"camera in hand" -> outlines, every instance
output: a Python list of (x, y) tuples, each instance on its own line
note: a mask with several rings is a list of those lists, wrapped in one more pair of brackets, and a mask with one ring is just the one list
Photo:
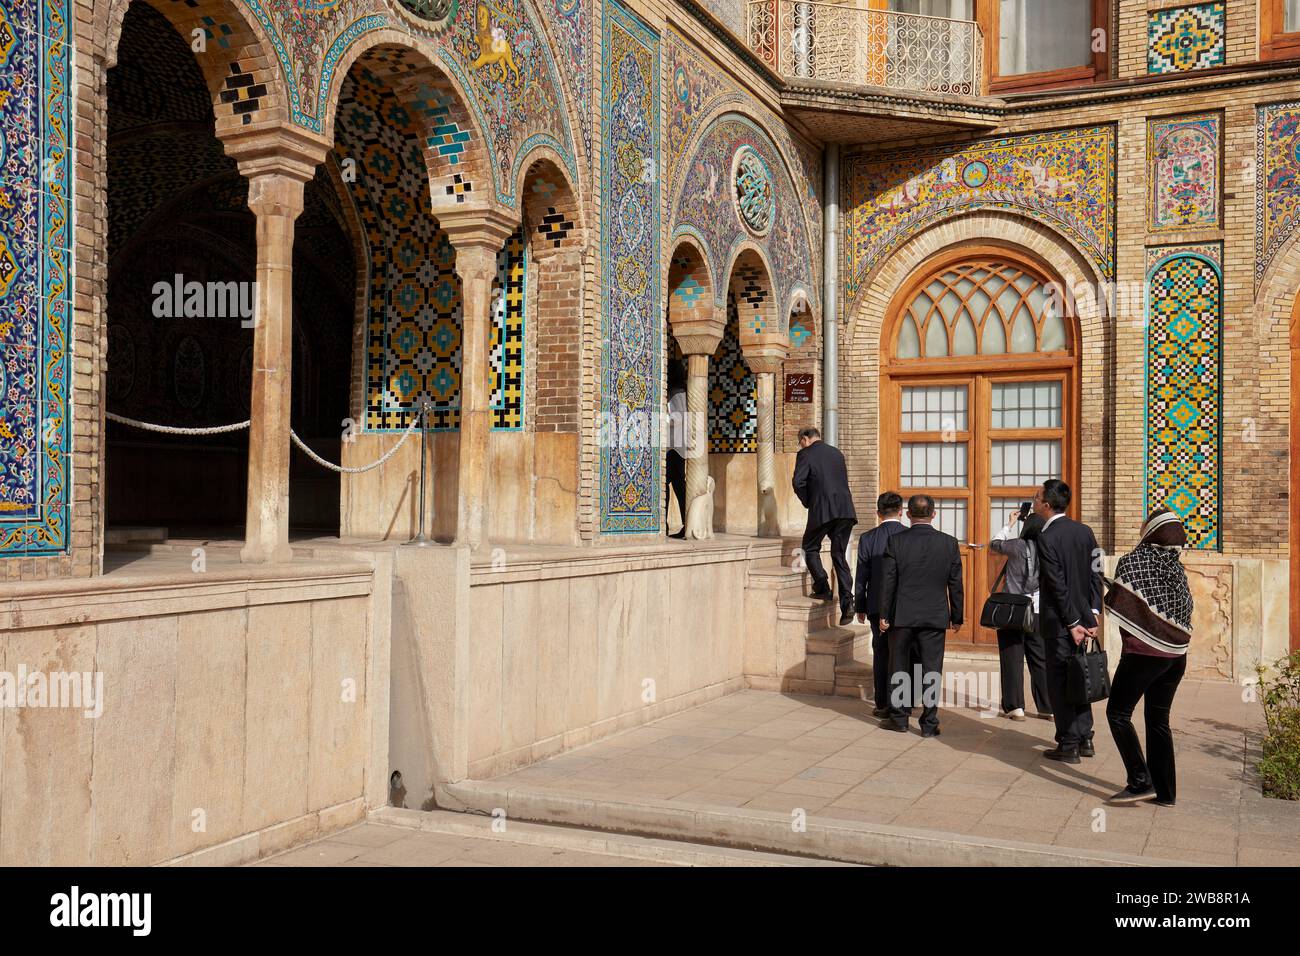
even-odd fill
[(1021, 505), (1017, 520), (1019, 521), (1023, 521), (1028, 517), (1032, 510), (1032, 501), (1024, 501)]

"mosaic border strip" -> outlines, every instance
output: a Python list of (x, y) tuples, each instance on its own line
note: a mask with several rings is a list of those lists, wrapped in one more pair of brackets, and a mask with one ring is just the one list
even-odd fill
[[(659, 303), (660, 287), (661, 178), (641, 176), (649, 160), (653, 169), (660, 169), (661, 50), (659, 34), (614, 0), (605, 0), (603, 21), (601, 192), (605, 208), (622, 213), (602, 217), (601, 250), (603, 285), (602, 409), (599, 530), (603, 533), (654, 533), (660, 530), (662, 515), (661, 448), (651, 424), (660, 407), (664, 330)], [(623, 432), (643, 417), (648, 441), (630, 441)]]
[[(1182, 284), (1184, 293), (1157, 314), (1161, 302), (1149, 295), (1146, 309), (1147, 323), (1144, 381), (1146, 424), (1144, 439), (1144, 495), (1147, 512), (1168, 505), (1182, 517), (1191, 549), (1221, 551), (1223, 278), (1221, 242), (1148, 248), (1146, 252), (1148, 288), (1154, 293), (1156, 278), (1177, 269), (1171, 280)], [(1214, 313), (1195, 315), (1191, 307), (1206, 297), (1199, 283), (1207, 268), (1214, 278), (1213, 302), (1208, 304)]]

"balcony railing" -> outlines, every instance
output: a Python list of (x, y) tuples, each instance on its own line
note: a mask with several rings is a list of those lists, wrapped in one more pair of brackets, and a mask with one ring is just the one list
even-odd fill
[(749, 0), (747, 8), (748, 41), (751, 48), (781, 75), (886, 87), (903, 90), (975, 95), (982, 93), (984, 43), (976, 22), (863, 8), (849, 3), (806, 2), (802, 0)]

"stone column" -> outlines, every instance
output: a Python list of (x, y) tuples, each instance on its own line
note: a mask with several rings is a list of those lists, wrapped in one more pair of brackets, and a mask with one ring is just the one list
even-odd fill
[[(689, 503), (707, 490), (708, 468), (708, 379), (710, 358), (720, 342), (725, 326), (725, 307), (718, 314), (704, 319), (685, 319), (672, 322), (672, 332), (687, 361), (687, 400), (689, 452), (686, 462), (686, 500), (683, 504), (683, 513), (689, 512)], [(692, 535), (688, 520), (686, 530), (687, 539)]]
[(303, 209), (304, 180), (281, 171), (258, 174), (249, 180), (249, 205), (256, 217), (257, 262), (256, 273), (257, 284), (249, 436), (246, 536), (240, 559), (245, 563), (285, 562), (293, 557), (288, 541), (292, 331), (292, 268), (295, 221)]
[(498, 253), (515, 226), (502, 212), (481, 209), (439, 213), (439, 221), (456, 250), (456, 270), (462, 284), (462, 310), (458, 492), (456, 544), (477, 552), (485, 546), (485, 516), (488, 505), (491, 468), (489, 442), (491, 426), (489, 356), (493, 298), (492, 285), (496, 275)]
[(757, 380), (756, 416), (757, 420), (757, 528), (759, 537), (781, 537), (779, 512), (776, 501), (775, 446), (775, 377), (786, 355), (783, 348), (768, 345), (745, 349), (746, 361)]
[[(690, 502), (707, 491), (708, 462), (708, 372), (711, 353), (687, 354), (687, 379), (688, 447), (690, 454), (686, 461), (685, 489), (686, 499), (682, 506), (685, 513)], [(690, 538), (690, 528), (686, 527), (686, 534)]]
[(303, 208), (305, 184), (328, 153), (329, 145), (310, 134), (281, 127), (268, 130), (235, 130), (223, 138), (224, 150), (237, 161), (239, 170), (249, 181), (248, 205), (256, 217), (257, 256), (245, 538), (240, 559), (246, 563), (265, 563), (291, 560), (292, 552), (288, 543), (292, 333), (292, 270), (295, 223)]

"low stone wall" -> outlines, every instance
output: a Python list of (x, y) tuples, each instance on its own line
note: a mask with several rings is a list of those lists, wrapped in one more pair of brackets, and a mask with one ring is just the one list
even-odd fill
[(403, 775), (406, 808), (430, 808), (443, 803), (438, 792), (444, 783), (496, 775), (744, 687), (745, 594), (751, 566), (778, 563), (780, 540), (719, 540), (695, 547), (655, 545), (573, 549), (528, 549), (521, 555), (507, 549), (494, 560), (472, 564), (465, 550), (452, 548), (398, 549), (393, 606), (393, 659), (392, 766)]
[(223, 863), (249, 860), (361, 819), (367, 809), (387, 803), (388, 670), (387, 609), (372, 594), (388, 590), (386, 560), (316, 563), (251, 569), (209, 551), (209, 571), (192, 572), (188, 553), (164, 560), (168, 571), (150, 571), (154, 556), (106, 577), (13, 585), (0, 592), (0, 699), (7, 674), (102, 673), (102, 714), (90, 718), (83, 707), (0, 706), (0, 865), (146, 865), (169, 861)]
[[(494, 431), (488, 440), (491, 460), (487, 536), (493, 543), (530, 542), (548, 544), (578, 544), (577, 512), (578, 434), (561, 432)], [(403, 542), (410, 539), (418, 528), (420, 436), (417, 431), (382, 466), (360, 474), (344, 474), (341, 480), (341, 536), (349, 538)], [(428, 455), (426, 481), (426, 526), (429, 536), (448, 543), (455, 537), (457, 514), (459, 432), (431, 432), (428, 436)], [(350, 467), (366, 466), (384, 456), (400, 439), (401, 435), (364, 433), (343, 446), (343, 463)]]

